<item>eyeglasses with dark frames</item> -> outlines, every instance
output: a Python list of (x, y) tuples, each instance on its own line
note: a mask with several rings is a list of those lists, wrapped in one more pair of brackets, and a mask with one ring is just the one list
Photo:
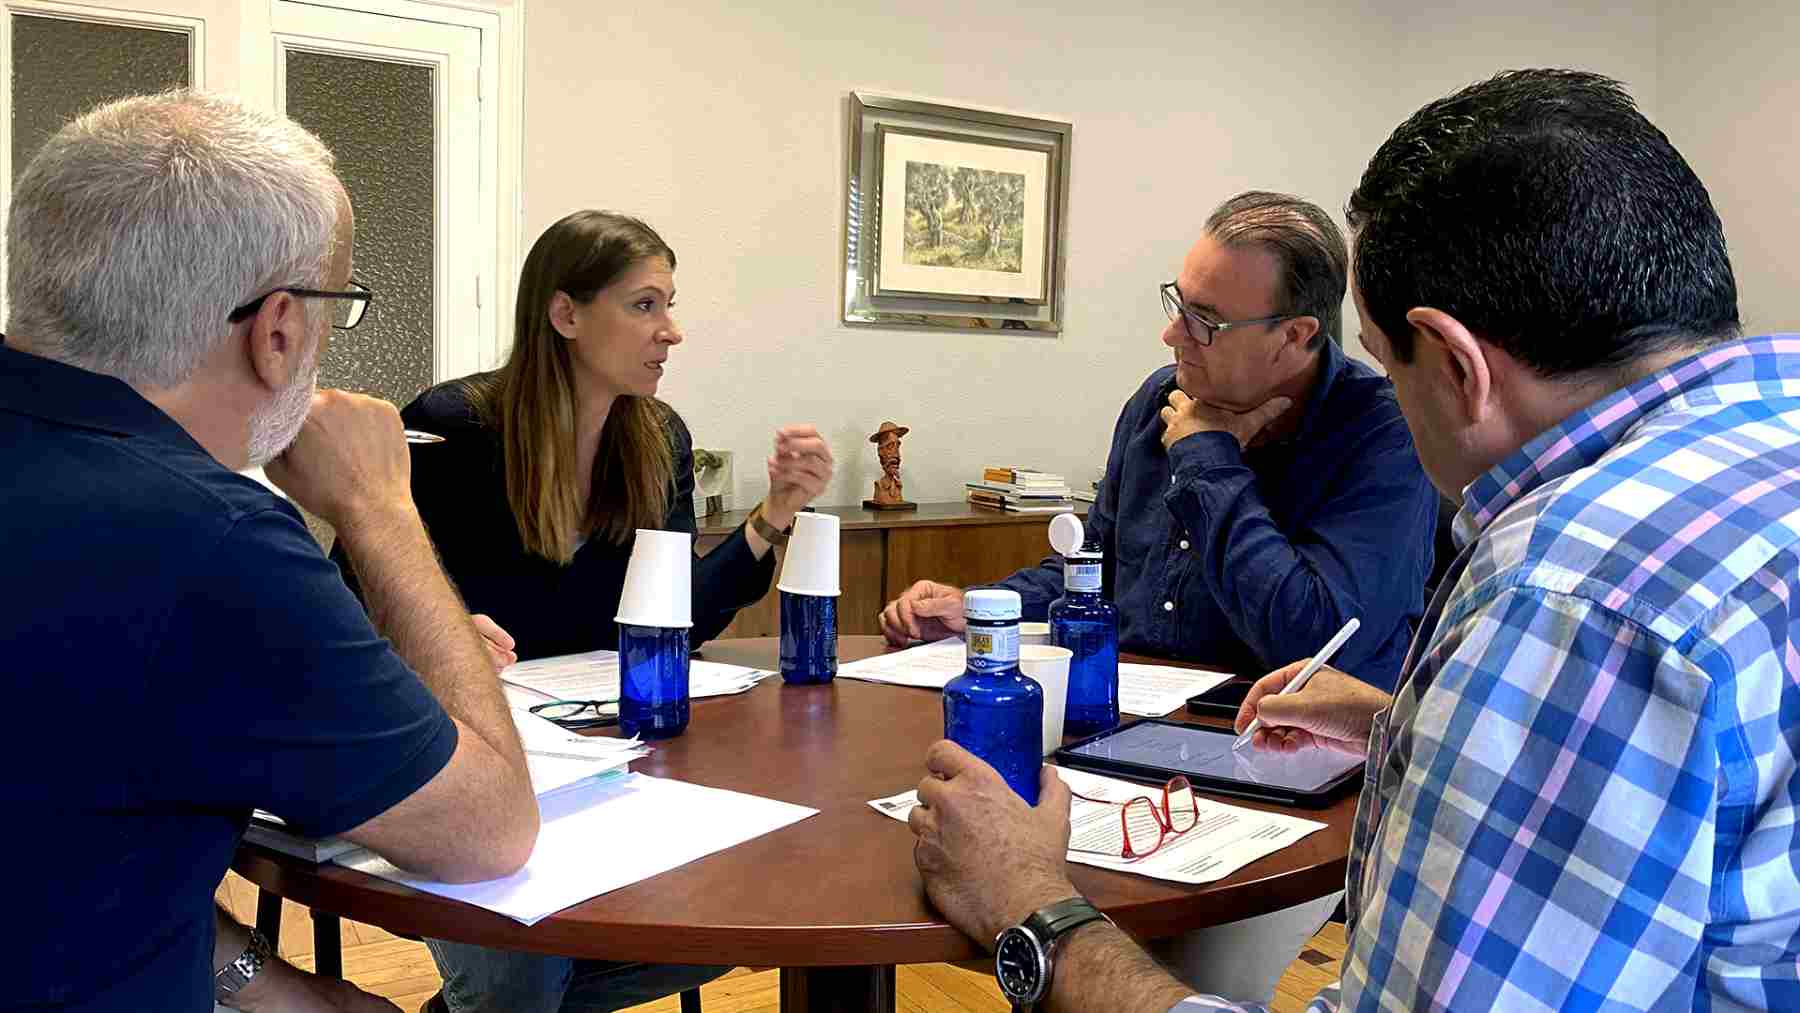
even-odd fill
[(335, 329), (346, 331), (355, 328), (365, 315), (367, 307), (372, 299), (372, 291), (353, 279), (345, 291), (316, 290), (293, 287), (277, 288), (231, 311), (227, 318), (230, 323), (238, 323), (259, 311), (263, 303), (275, 293), (282, 292), (304, 298), (330, 299), (336, 301), (331, 326)]
[(580, 730), (615, 725), (619, 721), (617, 701), (582, 700), (557, 700), (528, 707), (529, 712), (570, 730)]
[(1131, 861), (1147, 858), (1165, 843), (1194, 829), (1198, 822), (1198, 804), (1192, 786), (1185, 777), (1177, 776), (1164, 783), (1159, 799), (1144, 795), (1121, 802), (1091, 797), (1072, 792), (1073, 797), (1086, 802), (1120, 807), (1120, 844), (1116, 849), (1106, 850), (1074, 848), (1069, 850)]
[(1283, 314), (1245, 320), (1216, 322), (1207, 319), (1188, 307), (1175, 281), (1171, 281), (1160, 286), (1160, 293), (1165, 311), (1171, 321), (1180, 320), (1187, 335), (1202, 346), (1210, 346), (1217, 334), (1237, 328), (1270, 324), (1298, 318), (1308, 314)]

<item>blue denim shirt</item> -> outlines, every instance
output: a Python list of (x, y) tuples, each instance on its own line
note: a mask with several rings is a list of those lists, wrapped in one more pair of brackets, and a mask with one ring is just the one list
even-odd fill
[[(1257, 675), (1317, 651), (1352, 615), (1363, 623), (1332, 664), (1382, 689), (1392, 688), (1423, 605), (1423, 590), (1431, 565), (1438, 497), (1423, 473), (1389, 381), (1327, 341), (1319, 375), (1294, 435), (1244, 452), (1228, 433), (1195, 433), (1164, 451), (1160, 412), (1175, 384), (1173, 364), (1155, 371), (1127, 403), (1116, 425), (1103, 481), (1086, 523), (1105, 551), (1105, 589), (1119, 608), (1122, 649), (1190, 660)], [(1040, 620), (1063, 587), (1061, 557), (1051, 557), (1000, 582), (1022, 594), (1026, 618)]]

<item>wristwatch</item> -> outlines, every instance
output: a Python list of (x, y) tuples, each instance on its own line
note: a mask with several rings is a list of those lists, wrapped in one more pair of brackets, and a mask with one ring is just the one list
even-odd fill
[(215, 1001), (222, 1005), (229, 1005), (226, 1000), (249, 984), (272, 957), (271, 945), (261, 932), (252, 928), (245, 951), (215, 973)]
[(1054, 967), (1054, 955), (1059, 939), (1080, 926), (1096, 920), (1109, 920), (1084, 898), (1077, 896), (1047, 906), (1035, 912), (1019, 925), (1004, 930), (996, 937), (995, 972), (1000, 989), (1012, 1005), (1015, 1012), (1028, 1009), (1048, 995)]
[(793, 530), (792, 522), (786, 530), (775, 528), (763, 515), (763, 508), (760, 503), (752, 512), (748, 520), (749, 525), (766, 541), (772, 546), (778, 547), (783, 546), (788, 542)]

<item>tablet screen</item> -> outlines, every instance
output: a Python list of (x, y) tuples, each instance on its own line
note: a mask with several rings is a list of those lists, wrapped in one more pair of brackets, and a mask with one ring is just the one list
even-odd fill
[(1067, 749), (1071, 754), (1147, 766), (1183, 774), (1262, 785), (1300, 793), (1316, 793), (1362, 762), (1361, 758), (1319, 747), (1288, 754), (1279, 754), (1249, 746), (1233, 751), (1234, 735), (1190, 726), (1142, 722), (1095, 741)]

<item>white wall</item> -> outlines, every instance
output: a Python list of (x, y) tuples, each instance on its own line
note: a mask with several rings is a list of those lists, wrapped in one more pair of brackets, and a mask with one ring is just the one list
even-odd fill
[[(954, 500), (983, 464), (1014, 463), (1059, 470), (1084, 483), (1101, 468), (1117, 410), (1146, 374), (1166, 360), (1156, 285), (1172, 276), (1212, 204), (1245, 188), (1291, 190), (1339, 213), (1367, 158), (1390, 129), (1421, 103), (1505, 67), (1559, 64), (1585, 66), (1628, 79), (1653, 112), (1657, 45), (1655, 0), (1606, 6), (1518, 0), (1497, 14), (1470, 0), (1431, 7), (1397, 0), (1334, 4), (1296, 2), (988, 4), (917, 0), (900, 9), (864, 0), (759, 10), (721, 0), (612, 9), (583, 0), (529, 0), (527, 14), (525, 201), (527, 241), (565, 212), (590, 205), (640, 213), (677, 249), (678, 315), (688, 334), (661, 389), (693, 427), (699, 445), (737, 451), (738, 506), (761, 497), (768, 431), (784, 421), (813, 421), (830, 436), (840, 467), (823, 503), (858, 502), (879, 472), (866, 436), (885, 417), (910, 426), (903, 473), (910, 498)], [(838, 323), (846, 94), (855, 88), (1070, 120), (1074, 125), (1065, 331), (1058, 337), (849, 328)]]
[(1800, 330), (1800, 212), (1800, 68), (1793, 59), (1793, 40), (1800, 35), (1800, 6), (1790, 0), (1722, 0), (1706, 4), (1664, 2), (1661, 17), (1660, 89), (1663, 113), (1660, 123), (1706, 184), (1724, 223), (1747, 334)]

